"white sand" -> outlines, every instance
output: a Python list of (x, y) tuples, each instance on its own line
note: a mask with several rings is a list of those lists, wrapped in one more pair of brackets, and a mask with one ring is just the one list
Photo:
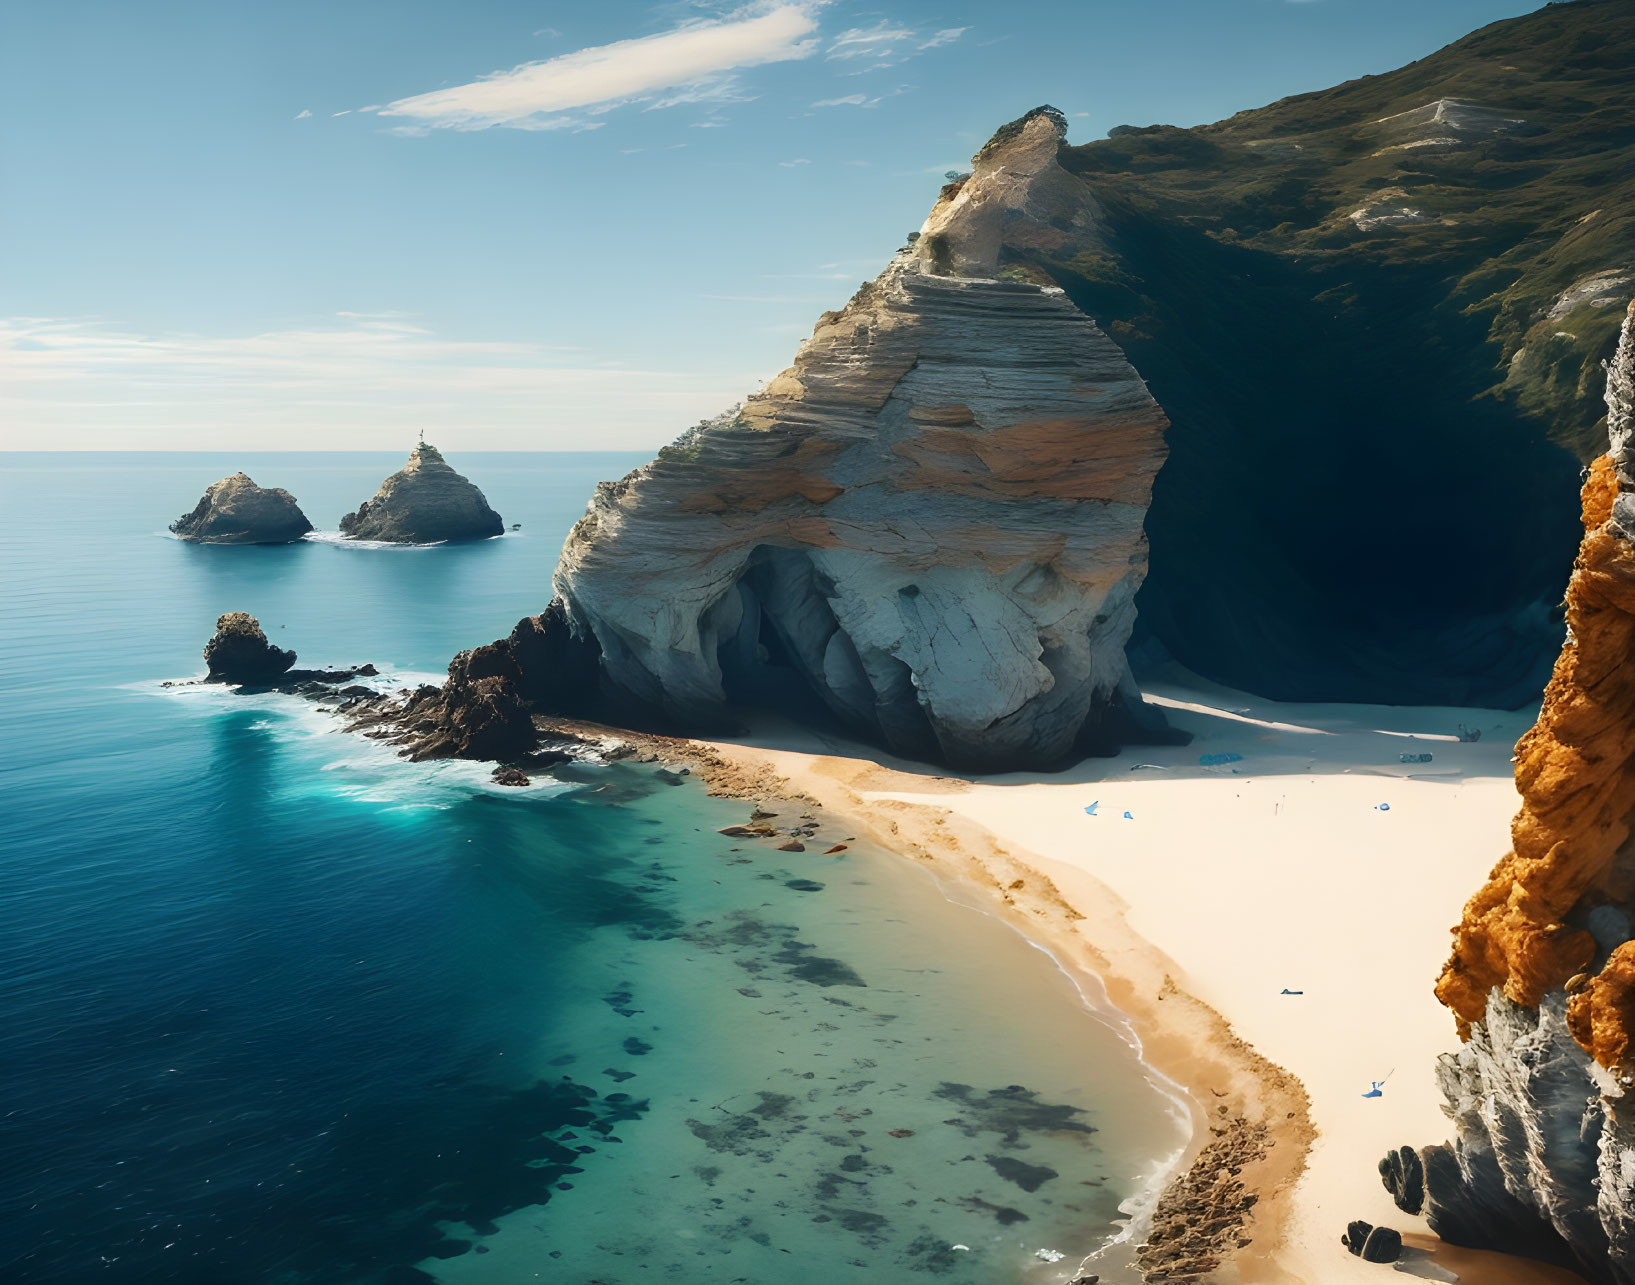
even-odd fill
[[(1280, 1242), (1265, 1276), (1324, 1285), (1381, 1280), (1382, 1268), (1353, 1259), (1338, 1243), (1345, 1224), (1356, 1217), (1421, 1233), (1425, 1224), (1395, 1209), (1374, 1170), (1391, 1147), (1444, 1140), (1450, 1131), (1432, 1079), (1436, 1056), (1457, 1043), (1453, 1020), (1431, 993), (1462, 906), (1508, 847), (1508, 824), (1517, 804), (1509, 757), (1535, 712), (1276, 704), (1196, 681), (1148, 691), (1195, 740), (1187, 747), (1134, 750), (1053, 776), (1015, 775), (964, 782), (844, 746), (778, 737), (720, 749), (770, 759), (778, 772), (831, 806), (846, 810), (848, 799), (833, 790), (839, 762), (853, 765), (849, 804), (900, 809), (917, 804), (949, 819), (933, 826), (974, 822), (996, 838), (1010, 855), (1050, 878), (1066, 901), (1091, 916), (1077, 930), (1093, 938), (1109, 891), (1123, 901), (1127, 925), (1172, 962), (1176, 985), (1214, 1007), (1246, 1042), (1304, 1082), (1318, 1134), (1303, 1177), (1282, 1203)], [(1471, 1282), (1571, 1280), (1571, 1276), (1492, 1256), (1443, 1251), (1437, 1260)], [(1201, 767), (1200, 755), (1231, 752), (1244, 757), (1227, 767)], [(1457, 740), (1460, 721), (1483, 731), (1476, 744)], [(1403, 753), (1432, 753), (1430, 764), (1401, 764)], [(1363, 1098), (1372, 1081), (1385, 1081), (1383, 1097)]]

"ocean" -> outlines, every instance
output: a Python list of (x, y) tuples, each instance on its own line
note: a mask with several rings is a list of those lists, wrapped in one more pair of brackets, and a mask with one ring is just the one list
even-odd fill
[(212, 481), (236, 470), (292, 491), (322, 533), (404, 461), (386, 453), (0, 455), (0, 780), (6, 825), (0, 881), (0, 1281), (230, 1285), (574, 1285), (1063, 1282), (1107, 1240), (1188, 1134), (1184, 1116), (1127, 1043), (1047, 955), (906, 860), (859, 843), (835, 856), (775, 852), (716, 834), (747, 810), (635, 763), (577, 767), (518, 791), (490, 785), (480, 764), (409, 764), (296, 698), (161, 684), (202, 675), (201, 649), (223, 611), (247, 610), (306, 667), (376, 663), (390, 686), (437, 680), (453, 652), (500, 636), (548, 601), (550, 568), (594, 484), (642, 462), (634, 453), (451, 455), (517, 531), (473, 546), (364, 548), (322, 537), (279, 548), (190, 547), (164, 533)]

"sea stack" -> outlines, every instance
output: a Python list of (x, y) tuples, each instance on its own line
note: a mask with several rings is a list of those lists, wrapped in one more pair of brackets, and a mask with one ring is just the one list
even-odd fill
[(1066, 126), (1060, 112), (1042, 107), (1000, 130), (975, 158), (973, 174), (946, 187), (926, 227), (839, 311), (825, 313), (789, 368), (734, 411), (695, 428), (622, 481), (602, 485), (567, 541), (553, 579), (558, 602), (538, 623), (553, 645), (592, 658), (608, 716), (697, 731), (732, 725), (731, 705), (775, 704), (794, 693), (863, 736), (902, 754), (977, 771), (1053, 767), (1130, 735), (1141, 704), (1123, 655), (1147, 558), (1143, 526), (1153, 479), (1165, 456), (1165, 416), (1121, 351), (1061, 290), (997, 277), (1001, 238), (1027, 230), (1046, 238), (1091, 215), (1066, 209), (1063, 195), (1073, 182), (1056, 160)]
[(480, 489), (450, 467), (436, 448), (422, 441), (411, 453), (405, 467), (385, 480), (374, 497), (340, 520), (341, 533), (353, 539), (401, 543), (429, 543), (486, 539), (503, 533), (503, 519), (489, 506)]
[(215, 634), (206, 645), (203, 653), (208, 669), (207, 681), (256, 685), (276, 683), (290, 670), (297, 658), (297, 653), (271, 645), (257, 619), (243, 612), (230, 612), (219, 617)]
[(1441, 1059), (1437, 1077), (1456, 1133), (1452, 1144), (1422, 1149), (1424, 1211), (1434, 1232), (1456, 1244), (1504, 1250), (1569, 1265), (1595, 1283), (1635, 1280), (1635, 930), (1635, 664), (1635, 385), (1635, 308), (1632, 304), (1607, 373), (1609, 451), (1591, 466), (1582, 491), (1584, 536), (1566, 595), (1567, 634), (1536, 723), (1516, 745), (1515, 778), (1523, 803), (1512, 825), (1513, 847), (1467, 905), (1436, 993), (1455, 1015), (1464, 1045)]
[(208, 544), (280, 544), (298, 541), (313, 528), (292, 495), (283, 488), (262, 488), (242, 471), (215, 483), (208, 488), (194, 509), (171, 524), (169, 529), (184, 541)]

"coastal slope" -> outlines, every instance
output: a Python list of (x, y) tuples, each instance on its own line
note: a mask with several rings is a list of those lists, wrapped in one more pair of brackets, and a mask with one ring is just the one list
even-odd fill
[(1605, 448), (1600, 372), (1635, 287), (1635, 0), (1583, 0), (1500, 21), (1394, 71), (1303, 94), (1194, 128), (1141, 124), (1062, 150), (1078, 194), (1064, 201), (1091, 219), (1071, 236), (1008, 238), (1000, 269), (1063, 289), (1122, 347), (1170, 418), (1169, 459), (1156, 483), (1148, 526), (1152, 563), (1139, 600), (1138, 636), (1159, 644), (1195, 673), (1279, 699), (1517, 706), (1537, 700), (1560, 642), (1555, 608), (1578, 542), (1575, 471)]

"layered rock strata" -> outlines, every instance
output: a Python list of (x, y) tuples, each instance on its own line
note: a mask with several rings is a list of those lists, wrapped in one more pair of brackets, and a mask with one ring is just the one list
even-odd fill
[(279, 544), (297, 541), (313, 528), (292, 495), (282, 488), (262, 488), (242, 471), (215, 483), (207, 489), (194, 509), (170, 524), (170, 531), (188, 542), (214, 544)]
[(476, 486), (448, 465), (436, 448), (422, 442), (411, 452), (406, 466), (386, 479), (373, 498), (340, 520), (340, 529), (348, 538), (399, 543), (431, 543), (486, 539), (503, 533), (503, 522)]
[(1119, 349), (1058, 290), (992, 277), (1000, 239), (1064, 214), (1052, 194), (1070, 181), (1054, 159), (1065, 127), (1058, 113), (1042, 108), (1003, 130), (976, 159), (973, 175), (946, 190), (924, 232), (840, 311), (824, 314), (792, 366), (734, 412), (698, 427), (622, 481), (602, 485), (565, 545), (555, 576), (557, 645), (595, 667), (595, 690), (621, 713), (692, 731), (730, 727), (734, 704), (792, 703), (794, 692), (857, 732), (903, 754), (983, 770), (1059, 764), (1094, 741), (1126, 735), (1128, 716), (1141, 708), (1123, 654), (1147, 557), (1142, 525), (1153, 478), (1164, 456), (1165, 417)]
[[(1513, 826), (1513, 848), (1467, 906), (1436, 994), (1455, 1013), (1465, 1044), (1442, 1059), (1438, 1076), (1457, 1135), (1452, 1145), (1423, 1151), (1423, 1207), (1433, 1229), (1454, 1243), (1488, 1246), (1569, 1262), (1594, 1281), (1635, 1282), (1635, 1058), (1629, 1045), (1635, 1025), (1635, 841), (1635, 550), (1635, 309), (1632, 305), (1607, 375), (1610, 451), (1590, 468), (1583, 489), (1584, 538), (1567, 593), (1568, 634), (1536, 724), (1516, 746), (1516, 780), (1524, 802)], [(1412, 1185), (1396, 1164), (1386, 1178), (1410, 1202)]]

